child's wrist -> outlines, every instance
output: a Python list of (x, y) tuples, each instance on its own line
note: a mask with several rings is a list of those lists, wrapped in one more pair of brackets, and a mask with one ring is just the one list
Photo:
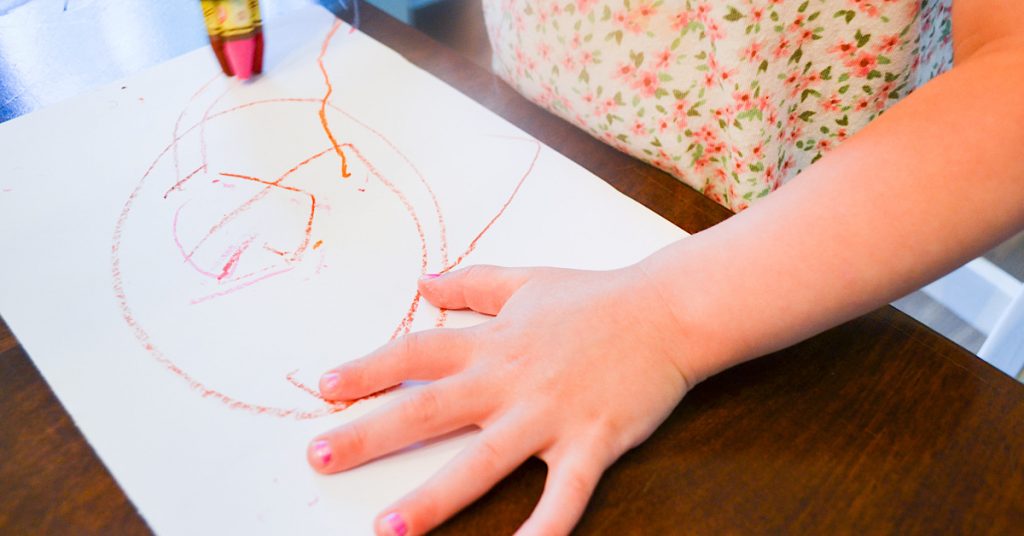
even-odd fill
[(710, 285), (700, 276), (709, 269), (706, 264), (701, 267), (699, 251), (680, 251), (685, 247), (682, 242), (650, 256), (632, 267), (638, 271), (651, 289), (652, 299), (659, 302), (654, 311), (666, 311), (671, 318), (675, 351), (671, 354), (676, 366), (687, 380), (690, 388), (709, 377), (751, 357), (737, 326), (738, 319), (725, 317), (725, 308), (717, 306), (724, 300), (735, 300), (734, 296), (727, 296), (728, 289)]

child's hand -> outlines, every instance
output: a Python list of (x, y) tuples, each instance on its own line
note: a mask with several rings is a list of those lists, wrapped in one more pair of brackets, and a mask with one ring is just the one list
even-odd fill
[(323, 435), (310, 444), (308, 460), (319, 472), (332, 473), (349, 469), (419, 441), (473, 424), (483, 430), (470, 446), (421, 487), (395, 503), (376, 519), (377, 534), (420, 534), (432, 529), (483, 494), (533, 454), (547, 462), (548, 476), (541, 500), (520, 534), (567, 534), (579, 519), (602, 472), (624, 452), (645, 440), (668, 415), (691, 385), (692, 374), (681, 365), (680, 355), (694, 353), (691, 334), (685, 333), (640, 265), (616, 271), (592, 272), (556, 269), (513, 269), (479, 266), (420, 281), (421, 294), (436, 306), (449, 309), (469, 308), (496, 317), (473, 328), (432, 330), (403, 337), (362, 358), (330, 371), (321, 379), (320, 388), (326, 399), (353, 400), (407, 380), (434, 380), (373, 413)]

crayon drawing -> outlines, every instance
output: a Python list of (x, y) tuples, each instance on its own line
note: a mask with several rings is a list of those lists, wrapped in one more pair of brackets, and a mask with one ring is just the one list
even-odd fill
[[(528, 138), (490, 137), (494, 147), (522, 154), (521, 165), (506, 182), (507, 197), (489, 220), (479, 222), (470, 242), (450, 248), (443, 203), (417, 165), (383, 134), (331, 99), (333, 91), (330, 69), (323, 58), (342, 23), (335, 22), (323, 43), (317, 62), (325, 87), (323, 96), (271, 98), (218, 107), (237, 86), (216, 75), (197, 90), (172, 127), (171, 142), (153, 161), (126, 202), (116, 224), (111, 251), (113, 289), (122, 317), (148, 354), (202, 397), (217, 400), (230, 408), (264, 415), (309, 419), (341, 411), (349, 404), (325, 402), (313, 387), (318, 370), (308, 370), (306, 383), (299, 379), (299, 360), (284, 358), (267, 368), (277, 373), (247, 394), (231, 393), (218, 386), (217, 377), (240, 372), (203, 347), (175, 347), (157, 334), (173, 324), (175, 336), (183, 329), (203, 340), (224, 339), (214, 345), (259, 341), (250, 351), (283, 345), (288, 330), (229, 331), (216, 321), (217, 302), (244, 293), (262, 312), (256, 320), (235, 319), (256, 326), (296, 303), (282, 299), (290, 287), (336, 276), (335, 259), (354, 254), (374, 263), (373, 248), (386, 248), (384, 243), (359, 245), (331, 230), (348, 226), (375, 226), (374, 221), (351, 221), (356, 204), (390, 205), (382, 217), (404, 216), (406, 226), (392, 230), (414, 235), (415, 255), (408, 255), (410, 281), (427, 272), (443, 273), (462, 264), (508, 208), (533, 169), (542, 147)], [(421, 298), (414, 290), (392, 314), (389, 331), (380, 343), (410, 332), (420, 310)], [(171, 263), (173, 280), (161, 285), (131, 285), (128, 280), (143, 276), (148, 262)], [(253, 141), (224, 138), (245, 128), (233, 126), (242, 118), (266, 126)], [(277, 163), (275, 169), (252, 169), (246, 162), (246, 150), (267, 148), (259, 163)], [(136, 214), (143, 210), (151, 222), (154, 212), (162, 215), (167, 228), (136, 228)], [(127, 267), (122, 252), (129, 249), (147, 260)], [(436, 328), (446, 325), (447, 311), (438, 311), (431, 322)], [(379, 226), (373, 232), (389, 243), (412, 245), (407, 239), (379, 235)], [(302, 395), (302, 400), (280, 395), (282, 386)], [(259, 377), (259, 364), (245, 372)], [(346, 328), (372, 329), (371, 323)], [(314, 133), (297, 142), (297, 133)], [(309, 127), (314, 118), (319, 129)]]
[(209, 48), (197, 50), (113, 84), (0, 125), (0, 147), (18, 147), (0, 160), (0, 312), (78, 427), (154, 532), (165, 534), (228, 533), (264, 534), (369, 532), (375, 513), (425, 481), (472, 440), (472, 432), (443, 438), (328, 478), (311, 471), (304, 455), (309, 439), (325, 430), (356, 419), (397, 398), (395, 391), (349, 406), (324, 402), (315, 388), (320, 374), (406, 333), (440, 326), (460, 328), (486, 320), (472, 312), (439, 310), (416, 295), (419, 276), (477, 264), (611, 269), (632, 263), (682, 236), (682, 231), (374, 39), (341, 23), (321, 7), (311, 6), (267, 21), (267, 69), (248, 84), (224, 76)]

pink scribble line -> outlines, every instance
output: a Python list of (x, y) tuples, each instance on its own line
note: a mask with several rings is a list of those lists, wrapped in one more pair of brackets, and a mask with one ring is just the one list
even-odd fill
[(192, 255), (186, 252), (178, 233), (178, 223), (181, 210), (184, 208), (185, 204), (181, 204), (175, 212), (172, 222), (172, 232), (173, 240), (184, 261), (198, 273), (212, 279), (218, 279), (218, 274), (206, 271), (193, 261)]
[[(446, 226), (439, 202), (429, 183), (412, 161), (381, 133), (332, 103), (328, 103), (329, 106), (360, 126), (368, 130), (395, 152), (410, 168), (427, 190), (433, 202), (433, 207), (437, 216), (440, 229), (442, 266), (450, 269), (461, 262), (461, 258), (453, 264), (448, 264), (448, 250)], [(190, 254), (194, 254), (208, 239), (230, 221), (250, 208), (269, 193), (272, 187), (279, 185), (294, 172), (313, 161), (333, 151), (335, 147), (329, 147), (311, 156), (290, 169), (243, 204), (221, 218), (193, 248)], [(350, 148), (377, 179), (384, 183), (399, 199), (410, 212), (418, 231), (422, 233), (422, 225), (416, 212), (404, 195), (395, 185), (388, 180), (350, 143), (341, 143), (338, 148)], [(226, 109), (204, 117), (202, 121), (194, 125), (175, 139), (176, 141), (195, 128), (202, 128), (208, 120), (242, 109), (262, 104), (281, 103), (321, 103), (320, 99), (304, 98), (281, 98), (255, 101)], [(426, 257), (426, 245), (421, 237), (422, 251)], [(426, 262), (420, 272), (426, 273)]]
[(319, 276), (321, 272), (326, 266), (326, 251), (321, 249), (319, 261), (315, 271), (314, 275)]
[(221, 259), (228, 258), (220, 274), (216, 274), (207, 271), (198, 266), (192, 259), (192, 257), (186, 253), (177, 230), (180, 213), (185, 206), (183, 203), (176, 211), (172, 223), (172, 233), (175, 244), (184, 261), (198, 273), (209, 278), (214, 279), (221, 282), (232, 276), (237, 268), (237, 264), (245, 250), (250, 246), (254, 238), (251, 237), (244, 241), (237, 249), (230, 246)]
[(250, 181), (260, 184), (266, 185), (266, 187), (278, 188), (308, 196), (310, 201), (310, 212), (304, 234), (304, 239), (292, 254), (292, 261), (300, 260), (310, 243), (313, 230), (317, 201), (315, 195), (304, 190), (297, 188), (280, 184), (281, 180), (272, 182), (263, 180), (257, 177), (221, 172), (220, 176)]
[(170, 188), (165, 192), (163, 197), (166, 199), (171, 192), (176, 190), (180, 191), (182, 186), (188, 181), (194, 177), (198, 173), (206, 169), (206, 165), (201, 165), (194, 170), (190, 173), (184, 178), (177, 182)]
[(229, 289), (213, 293), (190, 301), (190, 305), (195, 305), (231, 294), (255, 284), (285, 273), (292, 271), (295, 267), (291, 266), (262, 276), (251, 280)]
[[(121, 270), (120, 252), (125, 226), (134, 203), (140, 195), (144, 185), (159, 162), (172, 149), (177, 161), (178, 143), (193, 130), (199, 129), (201, 145), (205, 145), (205, 124), (211, 119), (260, 104), (281, 103), (308, 103), (323, 104), (323, 99), (301, 98), (284, 98), (250, 102), (213, 113), (214, 106), (228, 91), (224, 92), (206, 110), (201, 120), (179, 134), (180, 118), (176, 125), (172, 142), (159, 153), (143, 174), (135, 188), (126, 201), (116, 222), (111, 249), (111, 273), (113, 280), (113, 290), (124, 319), (139, 341), (156, 361), (181, 378), (192, 388), (200, 392), (201, 396), (217, 399), (231, 409), (245, 410), (257, 414), (266, 414), (282, 417), (290, 416), (299, 419), (312, 419), (339, 411), (333, 405), (310, 411), (274, 407), (247, 403), (210, 388), (189, 374), (154, 346), (149, 333), (137, 322), (129, 306)], [(203, 241), (231, 219), (246, 209), (269, 192), (268, 186), (248, 203), (227, 216), (204, 237)], [(451, 269), (472, 252), (478, 239), (497, 221), (496, 216), (484, 228), (461, 257), (452, 266), (443, 261), (441, 265)], [(227, 294), (268, 278), (285, 273), (294, 268), (290, 267), (267, 275), (240, 287), (211, 295), (207, 299)], [(418, 292), (413, 298), (408, 316), (413, 315), (420, 299)], [(439, 203), (435, 202), (435, 208), (443, 230), (444, 225)], [(373, 131), (397, 152), (411, 165), (401, 152), (377, 132)], [(513, 192), (513, 197), (533, 167), (533, 163)], [(305, 165), (307, 161), (299, 164), (279, 179), (278, 184), (291, 172)], [(442, 248), (446, 250), (447, 244), (442, 230)], [(408, 318), (403, 320), (405, 331), (409, 330)], [(206, 162), (206, 147), (202, 147), (204, 166)], [(508, 207), (511, 199), (502, 208), (498, 216)], [(365, 398), (372, 398), (390, 390), (389, 389)], [(327, 102), (331, 108), (341, 111), (336, 105)], [(266, 269), (241, 277), (247, 278)], [(412, 209), (413, 220), (419, 221)], [(205, 86), (196, 94), (202, 93)], [(175, 178), (181, 178), (179, 173)]]
[(205, 130), (206, 124), (210, 118), (211, 110), (230, 92), (231, 88), (230, 86), (214, 99), (206, 109), (200, 123), (200, 130), (199, 134), (200, 138), (200, 146), (202, 165), (203, 169), (208, 169), (208, 163)]
[(232, 275), (237, 268), (238, 262), (243, 254), (248, 248), (254, 238), (249, 238), (240, 245), (232, 254), (223, 268), (221, 273), (217, 277), (217, 281), (222, 281)]
[[(320, 152), (294, 166), (269, 184), (265, 181), (257, 181), (266, 185), (258, 193), (223, 217), (209, 229), (205, 236), (195, 245), (189, 255), (194, 254), (209, 238), (220, 230), (229, 222), (250, 208), (267, 195), (275, 186), (288, 189), (281, 185), (286, 178), (305, 165), (331, 151), (333, 148), (328, 148)], [(240, 106), (227, 110), (230, 111), (242, 107)]]
[(274, 266), (269, 266), (253, 272), (248, 273), (244, 275), (236, 277), (229, 282), (233, 283), (239, 282), (257, 275), (262, 274), (278, 267)]
[[(180, 170), (179, 149), (176, 142), (180, 139), (179, 132), (182, 120), (186, 114), (191, 104), (215, 81), (219, 78), (219, 72), (218, 75), (213, 76), (194, 93), (180, 113), (175, 123), (172, 135), (173, 141), (173, 158), (175, 173), (175, 179), (177, 180), (181, 178)], [(176, 187), (184, 182), (180, 180)], [(204, 165), (199, 167), (205, 167), (205, 160)]]
[[(221, 273), (217, 274), (207, 271), (198, 266), (185, 250), (177, 230), (180, 212), (185, 206), (183, 203), (176, 211), (172, 223), (172, 236), (179, 253), (185, 262), (198, 273), (206, 277), (222, 282), (233, 275), (237, 269), (237, 263), (242, 254), (251, 244), (255, 237), (249, 238), (237, 249), (232, 252), (232, 248), (229, 248), (221, 258), (229, 257)], [(233, 278), (230, 282), (237, 282), (267, 271), (274, 267), (270, 267)], [(230, 258), (228, 252), (231, 252)]]

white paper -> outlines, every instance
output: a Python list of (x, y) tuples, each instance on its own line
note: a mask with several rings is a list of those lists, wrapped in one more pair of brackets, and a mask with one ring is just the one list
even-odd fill
[[(93, 93), (0, 125), (0, 311), (90, 443), (152, 528), (159, 533), (369, 533), (374, 514), (427, 479), (467, 443), (467, 435), (434, 442), (331, 477), (317, 475), (305, 464), (305, 446), (314, 435), (363, 414), (396, 395), (392, 393), (337, 412), (289, 380), (315, 386), (320, 372), (386, 343), (408, 314), (420, 273), (442, 271), (462, 255), (466, 264), (547, 265), (600, 269), (628, 265), (683, 235), (682, 231), (365, 35), (340, 28), (323, 58), (334, 88), (324, 114), (347, 159), (351, 177), (341, 178), (340, 161), (317, 115), (326, 90), (316, 59), (334, 18), (324, 10), (311, 8), (271, 22), (266, 74), (246, 84), (220, 76), (211, 52), (201, 49)], [(410, 328), (434, 327), (440, 311), (420, 301)], [(251, 180), (275, 181), (299, 162), (326, 151), (272, 187)], [(466, 325), (483, 317), (452, 312), (447, 325)]]

